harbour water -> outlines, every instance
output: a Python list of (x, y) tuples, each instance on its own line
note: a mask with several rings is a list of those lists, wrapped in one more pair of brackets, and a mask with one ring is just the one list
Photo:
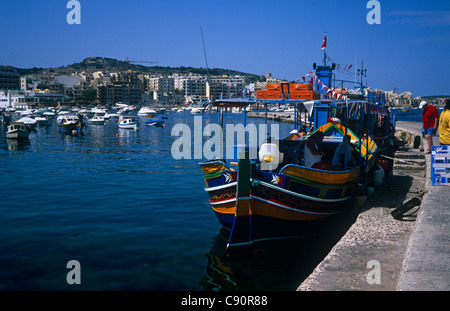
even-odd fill
[[(249, 253), (226, 257), (222, 256), (226, 241), (226, 232), (221, 228), (208, 203), (198, 159), (174, 160), (171, 153), (172, 144), (178, 137), (171, 137), (171, 130), (175, 124), (182, 123), (194, 128), (194, 114), (169, 112), (164, 128), (145, 125), (145, 117), (139, 117), (140, 126), (137, 131), (118, 128), (116, 119), (106, 121), (105, 125), (87, 125), (81, 136), (61, 134), (54, 123), (47, 127), (39, 127), (30, 134), (29, 141), (23, 144), (5, 139), (5, 128), (0, 129), (0, 261), (0, 290), (295, 290), (343, 233), (355, 215), (348, 216), (340, 227), (332, 228), (323, 236), (301, 240), (295, 240), (258, 246)], [(81, 267), (81, 284), (69, 285), (65, 279), (70, 270), (66, 265), (71, 260), (77, 260)], [(242, 122), (242, 114), (227, 113), (225, 123)], [(398, 120), (415, 121), (417, 114), (410, 115), (400, 111), (396, 112)], [(203, 114), (203, 125), (217, 122), (217, 114)], [(292, 125), (280, 123), (280, 136), (287, 135)], [(262, 119), (247, 119), (251, 123), (262, 124)]]

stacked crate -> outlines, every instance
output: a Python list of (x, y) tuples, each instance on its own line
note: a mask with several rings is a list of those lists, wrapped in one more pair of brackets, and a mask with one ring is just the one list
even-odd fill
[(313, 91), (313, 86), (310, 84), (292, 84), (266, 84), (266, 90), (258, 90), (256, 98), (261, 99), (306, 99), (310, 100), (315, 99), (320, 99), (320, 91)]

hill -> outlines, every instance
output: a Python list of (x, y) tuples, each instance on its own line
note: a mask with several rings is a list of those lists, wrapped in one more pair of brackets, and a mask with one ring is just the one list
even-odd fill
[(20, 76), (33, 74), (34, 75), (69, 75), (78, 72), (93, 72), (97, 71), (112, 72), (124, 71), (128, 69), (136, 71), (145, 74), (153, 74), (170, 75), (174, 73), (183, 74), (193, 73), (194, 74), (207, 75), (207, 74), (216, 76), (221, 75), (226, 75), (231, 76), (238, 75), (245, 76), (248, 82), (261, 81), (265, 80), (264, 76), (242, 72), (234, 70), (217, 68), (212, 68), (208, 69), (204, 68), (185, 67), (153, 66), (147, 66), (139, 64), (133, 64), (128, 61), (123, 61), (111, 58), (101, 57), (89, 57), (80, 62), (65, 66), (54, 68), (39, 68), (35, 67), (27, 69), (25, 68), (16, 68)]

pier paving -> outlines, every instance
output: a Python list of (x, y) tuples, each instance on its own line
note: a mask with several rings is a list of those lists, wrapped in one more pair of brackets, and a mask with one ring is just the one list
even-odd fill
[[(450, 290), (450, 243), (449, 214), (450, 188), (443, 186), (431, 186), (431, 155), (425, 155), (425, 170), (397, 168), (374, 193), (360, 211), (355, 222), (306, 280), (301, 283), (297, 290), (328, 291), (341, 291), (360, 290), (364, 291), (423, 290)], [(393, 219), (391, 212), (413, 197), (423, 195), (418, 213), (413, 213), (417, 207), (406, 213), (411, 215), (400, 220)], [(416, 136), (421, 136), (421, 124), (412, 122), (397, 122), (397, 130), (406, 132), (412, 145)], [(421, 145), (410, 152), (418, 154)], [(437, 137), (433, 143), (438, 144)], [(379, 281), (375, 276), (379, 275)]]

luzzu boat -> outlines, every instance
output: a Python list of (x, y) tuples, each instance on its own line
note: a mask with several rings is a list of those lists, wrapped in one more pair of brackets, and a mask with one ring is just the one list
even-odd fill
[[(309, 114), (309, 134), (294, 140), (291, 134), (277, 143), (265, 142), (260, 146), (257, 158), (250, 156), (248, 147), (235, 146), (234, 158), (226, 160), (222, 159), (213, 159), (199, 164), (203, 173), (210, 204), (220, 223), (231, 231), (227, 247), (251, 244), (256, 241), (289, 237), (302, 236), (313, 232), (335, 215), (351, 207), (350, 200), (358, 189), (367, 185), (377, 161), (378, 153), (387, 150), (378, 146), (371, 134), (380, 131), (378, 138), (380, 146), (384, 146), (393, 133), (388, 123), (383, 137), (379, 122), (387, 110), (378, 104), (373, 105), (367, 101), (357, 100), (293, 100), (289, 99), (277, 100), (294, 106), (296, 119), (293, 126), (298, 127), (304, 122), (301, 113)], [(325, 135), (321, 147), (331, 160), (337, 146), (349, 135), (355, 160), (351, 166), (346, 164), (338, 170), (327, 170), (305, 167), (303, 159), (305, 145), (308, 139), (320, 130)], [(239, 106), (245, 111), (245, 107), (256, 103), (266, 105), (275, 101), (249, 98), (245, 100), (239, 99), (217, 100), (209, 103), (208, 106), (226, 108)]]
[(56, 122), (58, 128), (61, 132), (68, 133), (80, 133), (82, 129), (83, 125), (82, 120), (79, 116), (68, 114), (62, 114), (57, 117)]

